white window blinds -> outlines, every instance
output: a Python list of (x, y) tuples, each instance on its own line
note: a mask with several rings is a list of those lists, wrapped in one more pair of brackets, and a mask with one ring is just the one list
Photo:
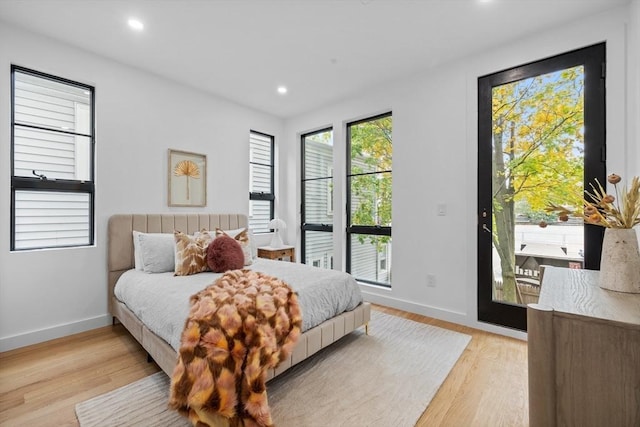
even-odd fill
[(250, 134), (250, 195), (249, 226), (256, 233), (269, 232), (268, 224), (273, 217), (275, 195), (274, 194), (274, 160), (273, 156), (274, 142), (273, 136), (251, 131)]

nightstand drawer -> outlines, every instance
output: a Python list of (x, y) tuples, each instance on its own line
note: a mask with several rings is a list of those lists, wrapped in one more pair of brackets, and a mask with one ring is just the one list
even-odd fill
[(282, 260), (288, 258), (290, 262), (295, 262), (295, 249), (292, 245), (291, 247), (278, 248), (264, 247), (258, 247), (258, 257), (263, 258), (275, 260)]

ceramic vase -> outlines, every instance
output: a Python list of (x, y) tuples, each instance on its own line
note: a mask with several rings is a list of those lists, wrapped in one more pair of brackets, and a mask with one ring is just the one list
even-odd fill
[(626, 229), (606, 228), (603, 243), (600, 269), (599, 284), (601, 288), (613, 291), (631, 293), (640, 293), (640, 253), (635, 229)]

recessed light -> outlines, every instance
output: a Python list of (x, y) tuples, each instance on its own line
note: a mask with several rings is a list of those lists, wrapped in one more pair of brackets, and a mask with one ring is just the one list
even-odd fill
[(128, 25), (133, 29), (137, 31), (142, 31), (144, 28), (144, 24), (139, 20), (135, 18), (130, 18), (128, 21)]
[(277, 88), (277, 92), (280, 94), (286, 94), (288, 90), (285, 86), (280, 86)]

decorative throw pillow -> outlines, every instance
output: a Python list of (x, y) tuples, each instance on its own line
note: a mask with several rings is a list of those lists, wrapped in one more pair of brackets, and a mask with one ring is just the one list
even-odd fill
[(257, 248), (255, 242), (255, 238), (253, 232), (251, 228), (238, 228), (240, 229), (224, 230), (223, 229), (224, 233), (231, 237), (236, 238), (236, 236), (246, 230), (247, 232), (247, 236), (249, 240), (249, 244), (251, 249), (251, 257), (254, 261), (257, 257)]
[(149, 273), (158, 273), (174, 271), (175, 254), (174, 256), (175, 248), (174, 237), (168, 233), (142, 233), (137, 231), (133, 231), (135, 269)]
[(212, 239), (211, 235), (206, 230), (202, 230), (197, 236), (190, 236), (178, 231), (174, 231), (175, 247), (175, 267), (174, 276), (181, 276), (190, 275), (202, 272), (208, 271), (208, 267), (206, 259), (207, 255), (207, 248)]
[(239, 243), (231, 237), (223, 234), (222, 236), (216, 237), (209, 245), (207, 249), (207, 263), (210, 269), (214, 272), (219, 273), (242, 268), (245, 260), (243, 251)]
[[(244, 265), (251, 265), (253, 260), (252, 255), (251, 245), (250, 243), (248, 229), (246, 228), (239, 230), (226, 231), (216, 228), (216, 238), (225, 235), (234, 238), (239, 244), (242, 249), (244, 256)], [(233, 235), (237, 231), (237, 234)]]

